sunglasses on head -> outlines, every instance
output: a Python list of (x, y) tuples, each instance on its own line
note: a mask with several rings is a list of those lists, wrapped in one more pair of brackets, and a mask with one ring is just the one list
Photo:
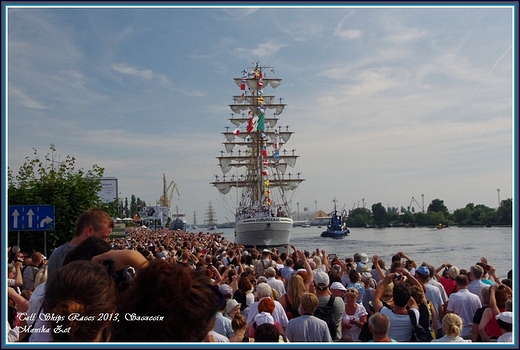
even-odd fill
[(355, 289), (350, 288), (345, 291), (346, 293), (350, 293), (357, 294), (357, 290)]

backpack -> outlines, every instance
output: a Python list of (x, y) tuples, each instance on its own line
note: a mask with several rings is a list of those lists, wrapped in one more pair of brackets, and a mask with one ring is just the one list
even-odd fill
[(338, 340), (337, 333), (337, 326), (333, 318), (333, 305), (335, 298), (334, 296), (330, 296), (328, 303), (324, 306), (317, 308), (314, 314), (314, 316), (326, 322), (328, 327), (331, 338), (334, 341)]
[(434, 339), (433, 338), (430, 332), (424, 328), (419, 324), (417, 324), (417, 320), (415, 314), (412, 310), (408, 309), (408, 314), (411, 320), (412, 326), (412, 334), (410, 340), (410, 342), (432, 342), (430, 341)]
[(358, 340), (361, 342), (367, 342), (371, 340), (373, 340), (373, 335), (370, 331), (369, 326), (368, 319), (367, 317), (367, 322), (365, 322), (361, 328), (360, 333), (358, 337)]

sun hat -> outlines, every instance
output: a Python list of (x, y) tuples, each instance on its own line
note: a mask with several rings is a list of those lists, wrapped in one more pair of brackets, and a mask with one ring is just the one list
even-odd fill
[(263, 249), (262, 253), (270, 253), (272, 252), (268, 249)]
[(266, 312), (261, 312), (254, 317), (254, 321), (256, 322), (257, 326), (267, 323), (270, 324), (274, 324), (274, 322), (275, 322), (273, 317), (270, 313)]
[(331, 290), (337, 290), (346, 291), (346, 289), (345, 287), (342, 283), (338, 282), (333, 282), (330, 287)]
[(365, 253), (361, 253), (360, 256), (361, 260), (360, 261), (365, 264), (368, 263), (368, 255)]
[(329, 286), (330, 280), (328, 275), (326, 272), (319, 270), (318, 270), (314, 272), (314, 281), (317, 287), (323, 290), (327, 287)]
[(499, 320), (506, 323), (511, 324), (512, 324), (513, 317), (513, 313), (508, 311), (504, 311), (496, 315), (496, 320), (499, 321)]
[(231, 311), (236, 307), (238, 306), (241, 307), (241, 303), (238, 303), (235, 299), (231, 299), (226, 303), (225, 314), (226, 314)]

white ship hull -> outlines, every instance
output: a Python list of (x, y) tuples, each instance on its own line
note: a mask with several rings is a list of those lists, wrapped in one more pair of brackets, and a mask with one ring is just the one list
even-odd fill
[(235, 226), (235, 242), (241, 245), (248, 246), (267, 247), (284, 246), (289, 244), (293, 225), (293, 220), (286, 217), (262, 217), (260, 218), (249, 218), (237, 220)]

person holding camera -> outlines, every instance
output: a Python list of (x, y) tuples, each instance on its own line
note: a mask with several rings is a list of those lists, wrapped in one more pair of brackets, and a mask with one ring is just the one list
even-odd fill
[(497, 340), (503, 333), (497, 322), (496, 316), (502, 312), (507, 311), (506, 304), (509, 299), (512, 292), (508, 287), (498, 283), (494, 283), (489, 290), (489, 306), (483, 313), (478, 328), (479, 334), (482, 340), (486, 342), (496, 342)]
[[(457, 284), (455, 280), (458, 275), (460, 274), (460, 270), (455, 266), (448, 262), (447, 262), (435, 269), (434, 273), (434, 277), (441, 283), (445, 290), (448, 297), (453, 293), (457, 292)], [(441, 273), (442, 275), (438, 274)]]
[[(373, 298), (373, 307), (375, 312), (379, 312), (389, 317), (390, 321), (390, 328), (388, 332), (388, 337), (394, 339), (398, 342), (409, 342), (412, 334), (412, 325), (410, 317), (408, 313), (408, 309), (414, 312), (416, 321), (419, 320), (420, 316), (417, 303), (415, 301), (412, 297), (410, 287), (405, 283), (396, 283), (396, 273), (393, 272), (386, 275), (379, 283)], [(393, 282), (392, 294), (394, 303), (392, 309), (390, 309), (386, 306), (383, 303), (382, 297), (386, 286)]]

